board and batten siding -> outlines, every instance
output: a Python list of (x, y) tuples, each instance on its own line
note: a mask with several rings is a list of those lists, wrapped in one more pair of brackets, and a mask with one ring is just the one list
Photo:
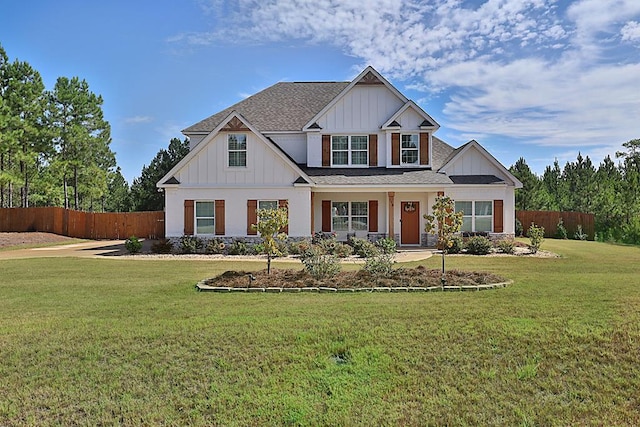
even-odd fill
[(494, 175), (502, 179), (508, 179), (506, 175), (497, 167), (493, 164), (481, 153), (476, 148), (472, 147), (465, 152), (463, 156), (459, 157), (457, 160), (447, 167), (446, 171), (448, 176), (455, 175)]
[(258, 137), (249, 132), (247, 136), (247, 167), (228, 167), (227, 148), (227, 133), (222, 133), (216, 136), (214, 140), (209, 143), (189, 162), (175, 174), (176, 179), (183, 185), (235, 185), (242, 186), (259, 184), (267, 186), (272, 185), (291, 185), (300, 176), (291, 167)]
[(166, 237), (179, 237), (184, 234), (185, 222), (185, 200), (204, 201), (224, 200), (224, 236), (240, 237), (249, 235), (247, 231), (247, 209), (249, 200), (276, 200), (280, 204), (286, 200), (289, 211), (288, 235), (294, 237), (310, 237), (311, 223), (311, 193), (309, 187), (271, 188), (212, 188), (166, 188), (166, 207), (165, 211)]
[(305, 133), (281, 133), (277, 134), (265, 133), (266, 136), (270, 138), (284, 151), (297, 163), (307, 163), (307, 138)]

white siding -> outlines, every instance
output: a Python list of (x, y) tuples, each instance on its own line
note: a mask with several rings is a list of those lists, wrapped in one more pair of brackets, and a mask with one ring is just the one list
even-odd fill
[(471, 147), (464, 154), (448, 167), (446, 171), (448, 175), (494, 175), (508, 181), (510, 181), (500, 168), (497, 167), (491, 162), (479, 151), (475, 147)]
[(377, 131), (384, 122), (402, 107), (403, 102), (384, 85), (356, 85), (317, 121), (324, 132), (358, 132), (369, 133)]
[(307, 136), (303, 133), (298, 133), (294, 134), (266, 134), (269, 137), (291, 157), (295, 160), (296, 163), (307, 163)]
[(322, 144), (321, 133), (309, 132), (307, 135), (307, 165), (310, 167), (322, 167)]
[(400, 132), (413, 132), (418, 131), (422, 122), (423, 122), (424, 118), (420, 115), (411, 107), (409, 107), (395, 120), (401, 125)]
[(167, 237), (178, 237), (184, 234), (184, 200), (225, 200), (225, 235), (234, 237), (247, 236), (247, 200), (274, 200), (287, 199), (289, 206), (289, 236), (296, 237), (309, 237), (311, 233), (310, 213), (310, 188), (244, 188), (240, 189), (192, 188), (183, 189), (167, 188), (166, 193), (166, 199), (165, 224)]
[(207, 135), (187, 135), (189, 139), (189, 149), (192, 150), (194, 149), (196, 145), (200, 143), (206, 136)]
[(186, 165), (175, 174), (176, 179), (184, 186), (210, 186), (214, 184), (220, 186), (250, 186), (254, 185), (275, 186), (291, 186), (299, 176), (275, 151), (255, 135), (247, 132), (247, 167), (228, 167), (227, 150), (227, 133), (222, 133), (217, 136), (198, 152)]

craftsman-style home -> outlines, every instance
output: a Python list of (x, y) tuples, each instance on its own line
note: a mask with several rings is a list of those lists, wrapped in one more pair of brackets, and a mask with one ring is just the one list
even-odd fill
[(352, 235), (373, 240), (392, 235), (400, 245), (432, 245), (433, 237), (424, 233), (424, 214), (429, 212), (438, 195), (447, 195), (455, 200), (457, 210), (464, 212), (463, 231), (485, 232), (491, 237), (514, 236), (514, 190), (523, 185), (475, 140), (455, 149), (434, 135), (440, 126), (428, 113), (401, 93), (372, 67), (368, 67), (351, 82), (280, 82), (183, 130), (190, 141), (190, 153), (157, 183), (164, 190), (166, 205), (166, 237), (196, 235), (205, 238), (250, 238), (255, 235), (256, 209), (287, 206), (289, 215), (288, 235), (294, 238), (310, 237), (314, 232), (335, 232), (340, 240)]

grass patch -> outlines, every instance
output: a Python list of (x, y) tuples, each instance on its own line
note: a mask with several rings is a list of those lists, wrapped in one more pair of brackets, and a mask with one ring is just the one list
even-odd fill
[(38, 248), (58, 246), (62, 246), (74, 244), (87, 242), (89, 240), (83, 239), (68, 239), (68, 240), (53, 242), (35, 243), (31, 243), (17, 244), (9, 246), (0, 246), (0, 252), (17, 250)]
[[(163, 425), (559, 425), (578, 424), (631, 425), (640, 423), (640, 285), (637, 273), (640, 249), (588, 242), (546, 240), (542, 248), (562, 254), (562, 258), (504, 257), (448, 257), (447, 268), (490, 272), (516, 281), (513, 286), (497, 291), (467, 293), (403, 294), (211, 294), (194, 292), (195, 282), (238, 268), (237, 263), (226, 262), (71, 259), (2, 260), (0, 290), (0, 425), (86, 424)], [(438, 257), (406, 265), (439, 268)], [(265, 262), (243, 263), (243, 270), (263, 270)], [(300, 268), (299, 264), (279, 264), (278, 268)]]

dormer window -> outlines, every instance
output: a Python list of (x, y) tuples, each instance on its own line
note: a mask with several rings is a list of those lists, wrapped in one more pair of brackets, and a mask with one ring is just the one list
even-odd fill
[(344, 135), (331, 135), (331, 157), (333, 166), (348, 166), (353, 165), (360, 166), (360, 165), (364, 166), (368, 165), (368, 136), (364, 135), (354, 135), (350, 136)]
[(228, 134), (228, 167), (247, 167), (247, 134)]
[(416, 166), (419, 162), (419, 134), (401, 134), (401, 160), (402, 164), (409, 165), (415, 164)]

